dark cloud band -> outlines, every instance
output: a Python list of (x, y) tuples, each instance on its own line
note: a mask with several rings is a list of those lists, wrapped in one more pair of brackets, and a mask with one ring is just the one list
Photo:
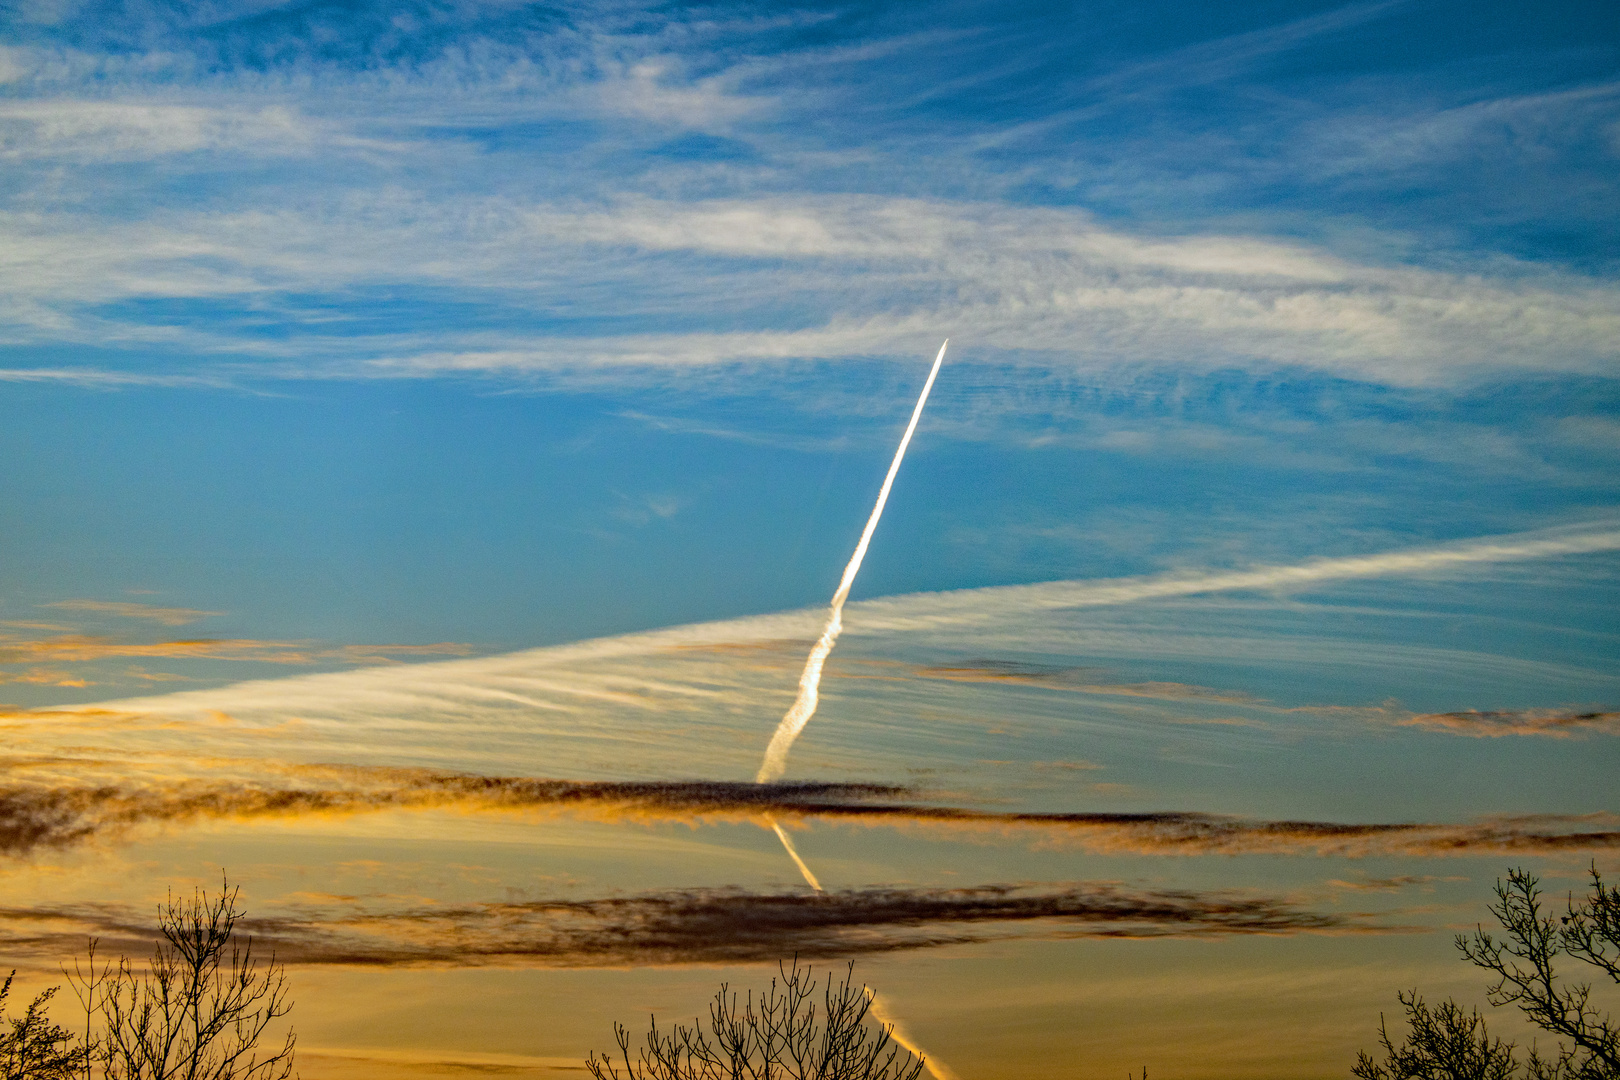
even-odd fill
[(997, 812), (896, 800), (906, 789), (882, 785), (819, 783), (760, 784), (712, 781), (597, 782), (434, 773), (422, 770), (335, 767), (285, 767), (281, 783), (222, 783), (197, 780), (146, 786), (112, 784), (56, 786), (23, 783), (0, 787), (0, 854), (22, 855), (37, 849), (70, 846), (142, 825), (180, 824), (198, 820), (451, 808), (468, 811), (554, 813), (598, 820), (658, 822), (797, 820), (942, 831), (968, 837), (1039, 835), (1041, 839), (1106, 854), (1289, 854), (1354, 857), (1376, 855), (1422, 856), (1620, 849), (1620, 833), (1610, 816), (1502, 818), (1463, 824), (1258, 821), (1186, 812), (1130, 813), (1039, 813)]
[[(1103, 883), (1038, 886), (989, 885), (969, 888), (871, 888), (818, 893), (757, 893), (740, 890), (682, 890), (615, 898), (442, 906), (363, 914), (337, 909), (312, 909), (244, 922), (259, 941), (288, 963), (377, 966), (595, 966), (773, 961), (788, 956), (831, 958), (979, 942), (1018, 935), (1052, 937), (1137, 937), (1366, 932), (1393, 932), (1364, 915), (1315, 912), (1279, 899), (1234, 893), (1136, 892)], [(84, 908), (0, 910), (0, 927), (9, 950), (38, 953), (79, 944), (88, 933), (138, 952), (154, 931), (120, 910)]]
[(1528, 736), (1568, 738), (1590, 733), (1620, 734), (1620, 711), (1553, 709), (1471, 711), (1470, 710), (1416, 715), (1399, 723), (1404, 725), (1474, 737)]

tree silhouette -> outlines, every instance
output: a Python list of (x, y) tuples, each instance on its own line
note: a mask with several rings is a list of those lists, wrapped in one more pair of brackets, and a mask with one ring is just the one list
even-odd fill
[(1556, 971), (1554, 959), (1563, 954), (1596, 968), (1620, 985), (1620, 888), (1606, 887), (1594, 864), (1590, 870), (1590, 893), (1579, 903), (1571, 896), (1561, 917), (1544, 913), (1538, 878), (1519, 868), (1495, 885), (1496, 902), (1490, 906), (1506, 936), (1499, 939), (1479, 926), (1472, 935), (1458, 935), (1455, 944), (1465, 959), (1497, 977), (1486, 993), (1492, 1006), (1516, 1005), (1535, 1026), (1558, 1037), (1553, 1056), (1543, 1058), (1534, 1046), (1522, 1064), (1515, 1056), (1513, 1043), (1491, 1038), (1478, 1011), (1465, 1012), (1449, 999), (1431, 1010), (1415, 992), (1397, 995), (1405, 1010), (1410, 1031), (1403, 1045), (1395, 1047), (1381, 1019), (1380, 1038), (1385, 1054), (1382, 1063), (1361, 1052), (1352, 1073), (1363, 1080), (1505, 1080), (1522, 1076), (1535, 1080), (1617, 1080), (1620, 1076), (1620, 1027), (1591, 1003), (1591, 983), (1567, 980)]
[(76, 1035), (50, 1022), (44, 1013), (49, 1001), (56, 991), (54, 987), (41, 992), (31, 1003), (22, 1017), (8, 1017), (3, 1012), (15, 975), (14, 970), (0, 985), (0, 1080), (72, 1080), (78, 1076), (85, 1060), (83, 1048), (75, 1045)]
[(198, 889), (189, 901), (170, 897), (159, 909), (159, 937), (150, 960), (140, 967), (126, 957), (98, 964), (96, 939), (89, 941), (87, 964), (75, 959), (72, 970), (63, 969), (84, 1013), (83, 1035), (51, 1023), (45, 1012), (58, 987), (39, 994), (20, 1019), (3, 1015), (13, 978), (0, 985), (0, 1080), (95, 1080), (99, 1070), (100, 1080), (287, 1080), (293, 1074), (295, 1037), (289, 1029), (277, 1050), (260, 1049), (259, 1040), (292, 1009), (284, 968), (271, 956), (266, 960), (255, 953), (252, 940), (236, 934), (244, 912), (239, 906), (239, 891), (223, 880), (218, 895)]
[(222, 880), (221, 891), (212, 897), (200, 888), (190, 900), (168, 899), (159, 912), (160, 939), (145, 970), (138, 970), (124, 957), (97, 982), (93, 964), (84, 986), (88, 1007), (102, 1018), (102, 1029), (93, 1053), (102, 1065), (106, 1080), (287, 1080), (293, 1071), (295, 1036), (288, 1030), (280, 1049), (267, 1053), (256, 1046), (269, 1027), (291, 1010), (284, 970), (272, 956), (265, 962), (255, 955), (252, 940), (237, 938), (235, 931), (244, 913), (238, 905), (239, 891)]
[(1509, 1080), (1518, 1075), (1518, 1065), (1513, 1052), (1515, 1044), (1490, 1037), (1483, 1019), (1476, 1009), (1466, 1012), (1453, 1001), (1445, 1000), (1431, 1010), (1415, 991), (1398, 993), (1398, 999), (1405, 1008), (1410, 1032), (1402, 1046), (1395, 1046), (1381, 1016), (1379, 1034), (1386, 1061), (1379, 1063), (1361, 1051), (1352, 1075), (1366, 1080)]
[(830, 972), (817, 1007), (817, 979), (795, 959), (790, 968), (782, 965), (767, 991), (749, 992), (743, 1000), (723, 982), (711, 1004), (707, 1035), (695, 1019), (692, 1026), (678, 1024), (666, 1034), (659, 1031), (654, 1017), (644, 1045), (632, 1060), (629, 1029), (614, 1023), (618, 1054), (590, 1055), (585, 1064), (595, 1080), (918, 1080), (925, 1061), (892, 1042), (891, 1029), (870, 1019), (871, 991), (853, 984), (853, 963), (836, 983)]

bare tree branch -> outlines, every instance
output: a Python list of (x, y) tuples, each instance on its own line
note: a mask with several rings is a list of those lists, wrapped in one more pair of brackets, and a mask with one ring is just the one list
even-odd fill
[(918, 1080), (925, 1061), (893, 1043), (889, 1026), (870, 1022), (871, 994), (866, 986), (853, 984), (853, 963), (836, 982), (830, 972), (824, 985), (794, 959), (791, 966), (782, 965), (768, 989), (742, 997), (723, 983), (711, 1003), (707, 1035), (695, 1019), (692, 1026), (678, 1024), (665, 1035), (653, 1019), (645, 1044), (632, 1059), (628, 1029), (613, 1025), (619, 1056), (591, 1054), (585, 1064), (595, 1080)]

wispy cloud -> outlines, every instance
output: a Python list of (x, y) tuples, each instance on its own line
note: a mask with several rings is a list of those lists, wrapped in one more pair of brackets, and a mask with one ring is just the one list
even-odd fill
[[(1612, 218), (1612, 186), (1584, 175), (1612, 124), (1613, 83), (1503, 77), (1500, 61), (1474, 86), (1450, 68), (1370, 79), (1359, 65), (1370, 41), (1410, 32), (1413, 4), (1371, 1), (1280, 19), (1257, 14), (1205, 39), (1144, 40), (1121, 54), (1062, 15), (1005, 17), (990, 4), (918, 22), (897, 11), (858, 20), (836, 12), (638, 11), (591, 3), (556, 12), (511, 8), (261, 10), (211, 7), (208, 14), (105, 8), (70, 32), (54, 17), (24, 21), (0, 58), (0, 150), (21, 177), (0, 221), (0, 323), (9, 342), (127, 346), (162, 341), (186, 369), (130, 373), (13, 365), (10, 376), (114, 387), (140, 381), (461, 376), (512, 379), (583, 368), (654, 381), (691, 365), (913, 355), (948, 331), (968, 356), (1062, 376), (1140, 370), (1307, 369), (1385, 384), (1447, 386), (1506, 373), (1607, 374), (1617, 357), (1614, 282), (1455, 243), (1438, 254), (1411, 236), (1378, 231), (1411, 193), (1417, 164), (1441, 201), (1473, 182), (1457, 164), (1504, 145), (1527, 171), (1514, 213), (1554, 233)], [(373, 297), (404, 293), (446, 315), (478, 306), (479, 330), (454, 330), (454, 316), (379, 332)], [(1485, 232), (1500, 215), (1492, 194), (1447, 203)], [(1324, 179), (1343, 193), (1378, 188), (1369, 204), (1322, 206)], [(1318, 82), (1302, 92), (1299, 72), (1326, 56)], [(99, 196), (110, 188), (131, 193), (114, 211)], [(222, 356), (276, 364), (228, 370)], [(1355, 62), (1334, 51), (1355, 36)]]
[(973, 610), (978, 618), (1015, 610), (1108, 606), (1164, 598), (1233, 591), (1290, 591), (1328, 582), (1392, 576), (1444, 574), (1467, 567), (1526, 561), (1620, 549), (1620, 529), (1605, 523), (1373, 555), (1323, 559), (1287, 566), (1273, 566), (1223, 572), (1191, 571), (1113, 581), (1058, 582), (869, 601), (862, 605), (860, 625), (870, 629), (898, 629), (901, 619), (908, 625), (927, 625), (932, 618), (949, 619), (952, 612)]
[[(1141, 237), (1100, 225), (1082, 212), (865, 196), (675, 202), (630, 196), (605, 205), (528, 205), (486, 198), (464, 203), (391, 196), (358, 206), (167, 217), (130, 224), (13, 214), (0, 221), (11, 256), (0, 269), (7, 290), (12, 341), (147, 339), (154, 333), (197, 354), (226, 350), (296, 362), (258, 370), (262, 375), (428, 376), (478, 373), (503, 376), (596, 367), (656, 369), (792, 359), (916, 355), (928, 339), (948, 329), (972, 357), (1091, 372), (1161, 367), (1172, 354), (1177, 370), (1246, 366), (1310, 368), (1395, 385), (1449, 383), (1499, 371), (1603, 372), (1613, 364), (1620, 325), (1614, 289), (1587, 280), (1564, 283), (1363, 265), (1301, 244), (1233, 236)], [(567, 289), (573, 281), (618, 286), (592, 290), (598, 326), (643, 324), (650, 311), (623, 305), (630, 295), (655, 306), (704, 304), (717, 316), (691, 331), (550, 332), (519, 327), (515, 310), (503, 329), (334, 334), (287, 305), (285, 321), (303, 324), (292, 337), (266, 337), (228, 315), (145, 326), (104, 306), (134, 299), (252, 301), (260, 311), (283, 293), (407, 286), (467, 298), (477, 293)], [(738, 298), (794, 294), (797, 307), (828, 313), (806, 324), (763, 326)], [(699, 260), (676, 281), (642, 281), (651, 255)], [(542, 268), (527, 256), (538, 243), (550, 253)], [(846, 284), (857, 266), (865, 287), (852, 295)]]
[(75, 599), (48, 603), (41, 606), (57, 609), (115, 615), (121, 617), (148, 620), (167, 626), (183, 625), (203, 618), (222, 615), (223, 612), (163, 606), (130, 602), (100, 601), (85, 599)]
[(1395, 172), (1475, 157), (1488, 147), (1505, 155), (1537, 150), (1545, 154), (1547, 145), (1563, 141), (1574, 131), (1600, 123), (1612, 116), (1615, 99), (1620, 96), (1620, 82), (1609, 82), (1547, 92), (1498, 96), (1438, 110), (1431, 109), (1404, 116), (1348, 116), (1316, 133), (1310, 143), (1321, 155), (1319, 169), (1323, 175), (1349, 175), (1370, 170)]
[[(0, 665), (35, 661), (80, 662), (127, 657), (202, 659), (220, 659), (296, 665), (333, 661), (358, 664), (389, 662), (405, 656), (466, 655), (473, 651), (470, 645), (449, 642), (417, 645), (363, 644), (332, 646), (309, 642), (271, 641), (248, 639), (191, 639), (149, 643), (132, 643), (91, 635), (71, 634), (31, 640), (0, 636)], [(155, 620), (171, 625), (164, 617)]]
[(1095, 673), (1082, 669), (1043, 668), (1015, 662), (982, 662), (948, 666), (922, 666), (914, 669), (915, 676), (961, 682), (1028, 685), (1090, 694), (1241, 704), (1255, 703), (1258, 699), (1249, 694), (1173, 682), (1110, 683), (1097, 681)]
[(1078, 93), (1087, 103), (981, 138), (981, 146), (995, 146), (1049, 135), (1052, 129), (1102, 114), (1122, 111), (1126, 104), (1144, 99), (1162, 99), (1175, 93), (1253, 74), (1258, 65), (1322, 37), (1343, 32), (1400, 10), (1403, 0), (1376, 0), (1344, 5), (1317, 14), (1169, 50), (1150, 59), (1128, 63), (1084, 81)]
[[(63, 384), (85, 388), (110, 390), (134, 387), (222, 388), (233, 385), (227, 378), (216, 375), (155, 374), (107, 370), (88, 367), (66, 368), (22, 368), (0, 369), (0, 382)], [(43, 314), (38, 308), (29, 308), (29, 318)], [(46, 317), (46, 322), (55, 321)]]
[(69, 99), (37, 100), (0, 101), (0, 160), (26, 158), (75, 159), (81, 162), (128, 161), (227, 148), (242, 153), (281, 155), (313, 149), (312, 123), (284, 107), (268, 106), (255, 109), (227, 109), (182, 105)]
[(0, 684), (17, 684), (79, 688), (91, 685), (89, 680), (69, 672), (46, 668), (30, 668), (25, 670), (12, 672), (0, 671)]
[[(1412, 715), (1478, 705), (1503, 670), (1520, 679), (1515, 705), (1532, 686), (1551, 705), (1577, 695), (1599, 704), (1620, 688), (1606, 669), (1400, 642), (1382, 643), (1333, 636), (1262, 634), (1234, 639), (1221, 616), (1227, 605), (1283, 611), (1338, 582), (1392, 577), (1437, 583), (1552, 570), (1581, 575), (1589, 564), (1578, 554), (1620, 547), (1612, 526), (1592, 525), (1305, 563), (908, 595), (850, 604), (846, 632), (858, 648), (832, 669), (843, 699), (932, 711), (931, 727), (943, 738), (978, 738), (990, 710), (1063, 707), (1055, 696), (1092, 695), (1092, 706), (1142, 734), (1170, 719), (1267, 723), (1274, 731), (1395, 729)], [(751, 776), (767, 732), (760, 726), (788, 706), (799, 656), (817, 631), (817, 612), (808, 610), (683, 626), (496, 655), (247, 681), (219, 687), (103, 701), (80, 710), (45, 710), (17, 715), (12, 729), (41, 746), (141, 730), (173, 731), (150, 745), (181, 749), (182, 731), (221, 756), (260, 754), (274, 731), (306, 759), (406, 763), (489, 774), (528, 770), (613, 779)], [(1166, 675), (1165, 660), (1228, 663), (1235, 650), (1291, 665), (1356, 665), (1372, 673), (1371, 701), (1406, 692), (1382, 674), (1422, 666), (1429, 687), (1469, 686), (1468, 696), (1413, 709), (1396, 702), (1322, 701), (1306, 683), (1294, 685), (1279, 703), (1254, 700), (1252, 680), (1222, 687), (1029, 662), (1040, 655), (1151, 664)], [(0, 643), (18, 669), (63, 669), (63, 657), (234, 656), (316, 661), (333, 647), (298, 642), (137, 646), (74, 635), (32, 635)], [(845, 706), (850, 736), (873, 749), (872, 768), (903, 768), (889, 722)], [(340, 663), (366, 654), (352, 648), (318, 662)], [(1189, 601), (1235, 589), (1262, 595)], [(1575, 727), (1569, 730), (1604, 739), (1602, 727)], [(1188, 625), (1195, 610), (1217, 623)], [(981, 748), (974, 758), (1013, 756)], [(1018, 698), (995, 701), (996, 686)]]
[(1370, 878), (1351, 880), (1331, 879), (1326, 883), (1333, 888), (1359, 892), (1396, 893), (1404, 889), (1413, 888), (1420, 889), (1425, 892), (1432, 892), (1434, 882), (1457, 882), (1469, 880), (1465, 877), (1456, 875), (1440, 876), (1425, 874), (1418, 875), (1403, 875), (1385, 878)]

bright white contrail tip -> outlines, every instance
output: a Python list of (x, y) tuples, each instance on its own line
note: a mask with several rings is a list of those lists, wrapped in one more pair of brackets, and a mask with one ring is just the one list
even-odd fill
[(948, 337), (940, 348), (881, 488), (875, 505), (831, 602), (829, 615), (821, 636), (812, 648), (800, 680), (798, 695), (773, 735), (756, 778), (757, 784), (778, 780), (785, 770), (787, 757), (793, 743), (816, 711), (821, 670), (842, 629), (841, 612), (881, 515), (904, 456), (940, 368), (948, 343)]

